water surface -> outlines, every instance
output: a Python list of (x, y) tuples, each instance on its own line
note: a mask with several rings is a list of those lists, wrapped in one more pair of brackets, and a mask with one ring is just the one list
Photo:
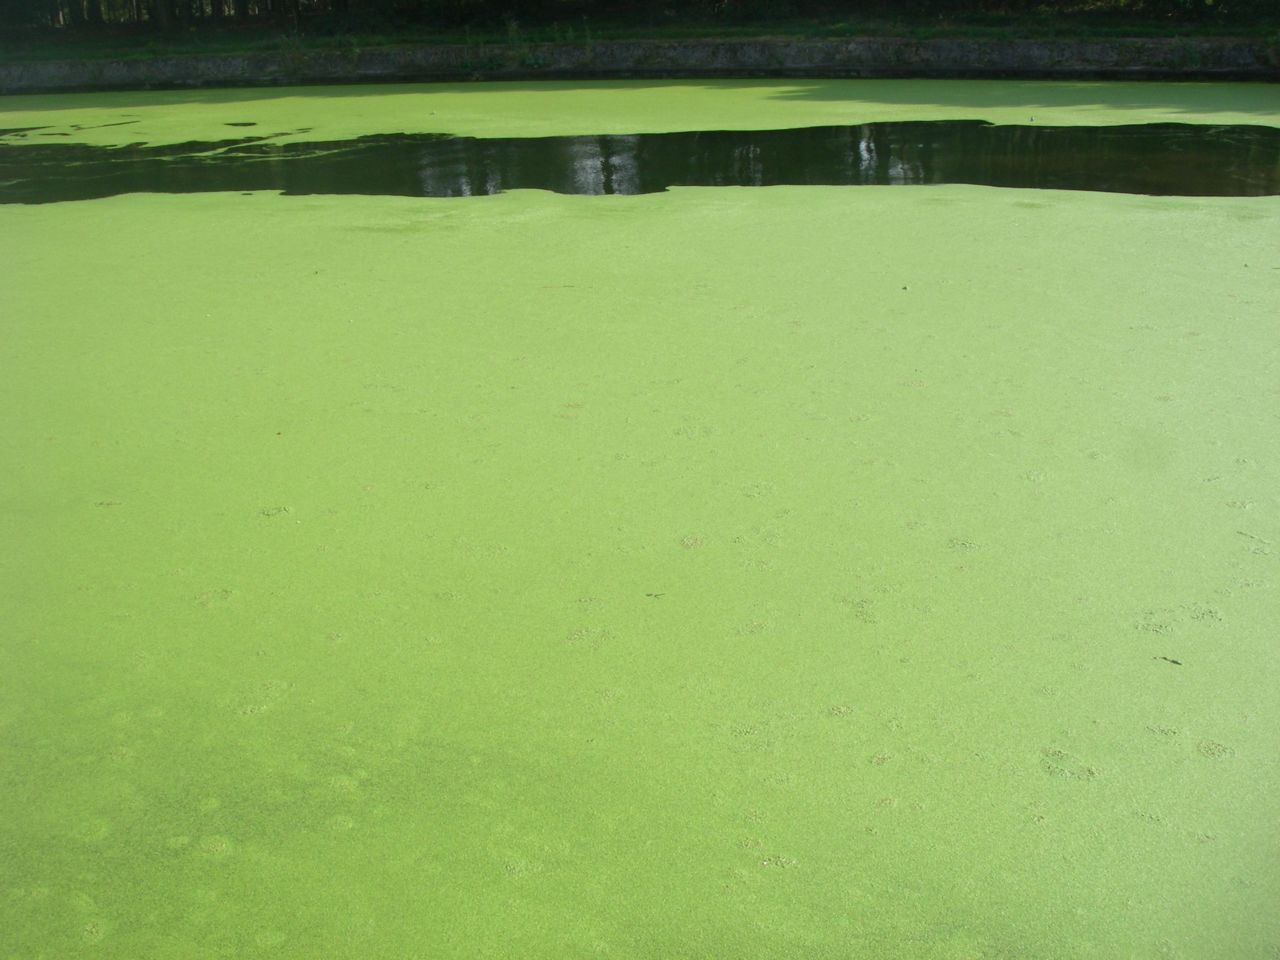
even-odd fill
[[(1266, 124), (1267, 90), (1238, 85), (775, 81), (726, 84), (566, 84), (137, 93), (5, 100), (12, 155), (32, 144), (195, 144), (163, 153), (140, 147), (36, 171), (71, 196), (201, 178), (254, 192), (132, 193), (85, 202), (0, 204), (0, 864), (0, 955), (131, 960), (709, 958), (1217, 958), (1273, 960), (1280, 937), (1277, 796), (1280, 735), (1275, 625), (1280, 619), (1280, 338), (1276, 335), (1280, 197), (1156, 197), (1097, 191), (816, 186), (576, 196), (531, 189), (459, 201), (421, 198), (425, 168), (444, 191), (530, 184), (582, 191), (660, 186), (623, 160), (666, 150), (631, 133), (761, 126), (760, 151), (691, 172), (762, 182), (774, 167), (773, 129), (976, 117), (1031, 126), (1183, 119)], [(865, 140), (900, 183), (944, 153), (908, 124), (899, 138), (810, 132), (815, 175), (857, 168)], [(486, 137), (611, 133), (612, 141), (565, 139), (545, 178), (520, 149), (443, 142), (467, 176), (400, 135), (448, 131)], [(1220, 174), (1232, 164), (1190, 152), (1136, 165)], [(390, 188), (360, 135), (403, 146)], [(364, 178), (367, 189), (411, 196), (330, 196)]]
[(390, 134), (327, 142), (279, 142), (264, 136), (180, 144), (107, 147), (47, 142), (39, 129), (11, 131), (0, 151), (0, 202), (38, 202), (96, 198), (123, 193), (278, 190), (288, 194), (352, 194), (450, 197), (493, 194), (512, 189), (535, 188), (570, 194), (636, 194), (658, 192), (671, 186), (906, 185), (961, 183), (1005, 187), (1200, 196), (1280, 194), (1280, 127), (1164, 123), (1105, 127), (998, 125), (976, 121), (910, 121), (774, 130), (682, 132), (623, 135), (504, 138), (455, 137), (438, 134)]

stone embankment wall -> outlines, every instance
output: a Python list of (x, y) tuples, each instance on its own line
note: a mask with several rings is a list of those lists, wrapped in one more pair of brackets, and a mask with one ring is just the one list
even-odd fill
[(74, 90), (360, 82), (416, 80), (802, 76), (815, 77), (1006, 77), (1027, 78), (1280, 80), (1280, 41), (1225, 38), (1161, 38), (1090, 40), (1021, 40), (864, 38), (841, 40), (732, 40), (472, 45), (392, 46), (363, 49), (286, 51), (233, 55), (189, 55), (148, 59), (15, 62), (0, 64), (0, 93)]

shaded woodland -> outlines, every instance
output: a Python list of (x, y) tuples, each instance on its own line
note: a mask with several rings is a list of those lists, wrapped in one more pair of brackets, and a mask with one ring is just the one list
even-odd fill
[(1279, 0), (906, 0), (701, 0), (621, 2), (617, 0), (0, 0), (0, 24), (12, 29), (88, 32), (129, 28), (157, 31), (236, 25), (284, 28), (323, 35), (355, 31), (389, 31), (417, 27), (490, 27), (517, 23), (528, 26), (591, 21), (599, 23), (642, 23), (651, 28), (693, 22), (754, 23), (766, 28), (772, 22), (803, 18), (843, 18), (865, 16), (917, 18), (975, 15), (1057, 15), (1069, 17), (1135, 17), (1173, 22), (1237, 22), (1244, 26), (1275, 14)]

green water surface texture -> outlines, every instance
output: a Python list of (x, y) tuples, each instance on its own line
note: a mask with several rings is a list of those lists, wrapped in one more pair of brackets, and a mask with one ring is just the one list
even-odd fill
[[(1280, 662), (1280, 198), (1176, 198), (947, 186), (690, 188), (643, 196), (564, 196), (532, 191), (469, 199), (190, 194), (0, 207), (1, 491), (0, 958), (831, 958), (1274, 960), (1280, 947)], [(514, 135), (796, 126), (894, 119), (1280, 124), (1280, 88), (1254, 85), (807, 81), (691, 84), (606, 83), (99, 94), (0, 100), (0, 128), (43, 126), (83, 143), (187, 142), (239, 121), (311, 138), (402, 132)]]

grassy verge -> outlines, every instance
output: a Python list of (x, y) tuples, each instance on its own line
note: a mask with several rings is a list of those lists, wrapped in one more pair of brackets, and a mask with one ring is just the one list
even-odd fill
[(1249, 23), (1204, 21), (1191, 24), (1118, 15), (982, 15), (924, 17), (853, 17), (842, 19), (796, 19), (766, 22), (726, 22), (722, 20), (684, 20), (674, 23), (578, 20), (525, 26), (513, 20), (500, 27), (432, 29), (422, 27), (348, 31), (307, 25), (198, 26), (162, 34), (136, 26), (100, 29), (78, 33), (66, 30), (11, 34), (0, 39), (0, 62), (55, 60), (145, 59), (179, 55), (220, 54), (338, 49), (351, 50), (393, 45), (469, 44), (504, 45), (548, 42), (577, 43), (636, 40), (757, 39), (826, 39), (852, 37), (881, 37), (987, 39), (1104, 39), (1122, 37), (1280, 37), (1280, 15)]

